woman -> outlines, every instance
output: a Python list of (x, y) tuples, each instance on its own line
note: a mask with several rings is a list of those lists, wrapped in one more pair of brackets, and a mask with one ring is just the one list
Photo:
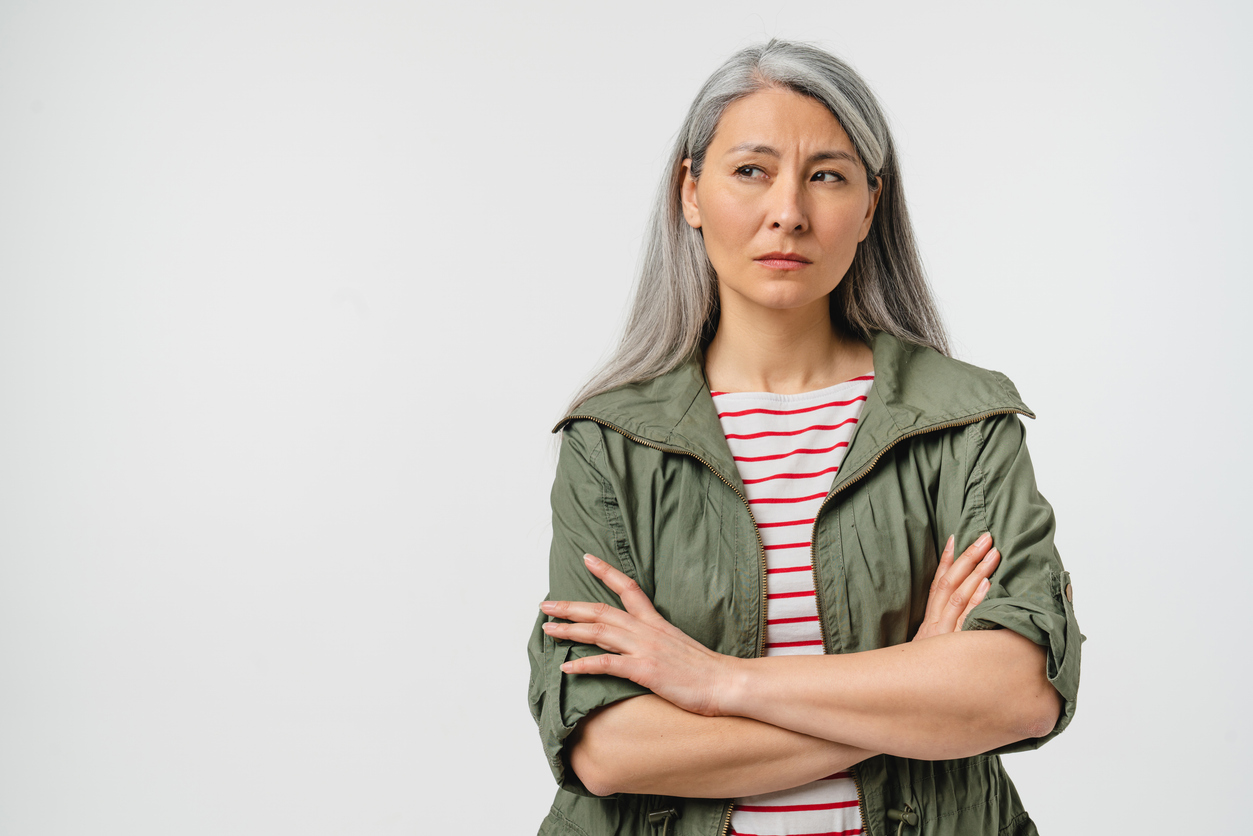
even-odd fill
[(1006, 377), (952, 360), (914, 249), (890, 135), (872, 94), (845, 64), (812, 47), (774, 41), (736, 54), (708, 80), (688, 113), (655, 214), (637, 296), (618, 354), (580, 394), (566, 420), (553, 500), (551, 589), (531, 641), (531, 703), (560, 791), (541, 832), (569, 834), (1035, 833), (996, 752), (1035, 747), (1064, 729), (1074, 712), (1081, 640), (1070, 603), (1070, 583), (1053, 546), (1053, 512), (1036, 490), (1018, 415), (1031, 415)]

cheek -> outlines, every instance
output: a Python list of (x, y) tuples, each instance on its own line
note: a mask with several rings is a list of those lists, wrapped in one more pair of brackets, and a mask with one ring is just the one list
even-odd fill
[(856, 248), (862, 237), (862, 227), (864, 220), (864, 209), (860, 210), (856, 207), (847, 207), (843, 211), (832, 214), (830, 223), (826, 228), (822, 237), (824, 241), (824, 248), (833, 252), (842, 252), (847, 251), (850, 255)]
[(750, 240), (756, 229), (751, 208), (744, 205), (742, 201), (730, 199), (722, 195), (714, 195), (708, 200), (702, 202), (702, 227), (708, 247), (728, 248), (745, 244)]

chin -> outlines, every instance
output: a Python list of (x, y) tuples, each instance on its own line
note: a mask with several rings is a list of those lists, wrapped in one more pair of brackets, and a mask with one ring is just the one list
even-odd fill
[(804, 293), (797, 292), (767, 293), (757, 294), (751, 297), (745, 297), (749, 303), (761, 308), (780, 311), (804, 309), (820, 304), (825, 306), (829, 304), (829, 293), (815, 295), (812, 291)]
[(760, 277), (745, 277), (742, 281), (729, 282), (719, 278), (719, 293), (724, 302), (734, 295), (744, 307), (776, 311), (801, 310), (817, 304), (827, 305), (830, 294), (838, 282), (831, 287), (816, 288), (812, 276), (806, 280), (785, 276), (764, 279)]

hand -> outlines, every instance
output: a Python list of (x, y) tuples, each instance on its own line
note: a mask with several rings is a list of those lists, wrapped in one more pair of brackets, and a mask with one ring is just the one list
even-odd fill
[(631, 680), (679, 707), (693, 713), (709, 716), (717, 716), (717, 696), (736, 659), (709, 650), (666, 621), (655, 609), (648, 597), (633, 580), (607, 563), (588, 554), (584, 558), (587, 568), (621, 599), (626, 611), (601, 603), (546, 601), (539, 606), (545, 614), (573, 623), (545, 622), (542, 629), (553, 638), (597, 646), (610, 652), (569, 661), (561, 666), (564, 673), (607, 674)]
[(924, 619), (914, 641), (961, 630), (967, 616), (984, 598), (990, 586), (989, 578), (999, 561), (999, 551), (991, 549), (992, 539), (990, 533), (984, 533), (954, 561), (954, 538), (950, 536), (941, 556), (930, 590)]

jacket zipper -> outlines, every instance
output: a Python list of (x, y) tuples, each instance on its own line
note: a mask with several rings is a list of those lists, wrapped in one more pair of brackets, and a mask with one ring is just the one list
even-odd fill
[[(663, 446), (649, 441), (626, 431), (618, 426), (589, 415), (575, 415), (567, 418), (562, 423), (578, 419), (590, 420), (612, 430), (637, 443), (658, 451), (689, 456), (701, 463), (740, 498), (752, 522), (758, 545), (759, 567), (759, 592), (761, 603), (761, 612), (756, 650), (756, 657), (760, 658), (764, 653), (768, 601), (766, 591), (766, 559), (764, 551), (764, 543), (747, 499), (736, 487), (705, 459), (694, 453), (677, 448)], [(730, 825), (734, 802), (728, 802), (719, 836), (727, 836)]]
[[(864, 468), (829, 494), (823, 501), (815, 515), (811, 540), (811, 574), (814, 587), (820, 632), (824, 653), (829, 652), (829, 637), (823, 614), (816, 556), (815, 536), (821, 515), (833, 497), (842, 492), (849, 486), (856, 483), (866, 476), (886, 453), (901, 441), (928, 433), (969, 425), (997, 415), (1012, 414), (1028, 414), (1024, 410), (1009, 408), (982, 413), (959, 421), (947, 422), (902, 435), (881, 449)], [(868, 818), (863, 787), (855, 764), (849, 770), (855, 785), (863, 827)]]

